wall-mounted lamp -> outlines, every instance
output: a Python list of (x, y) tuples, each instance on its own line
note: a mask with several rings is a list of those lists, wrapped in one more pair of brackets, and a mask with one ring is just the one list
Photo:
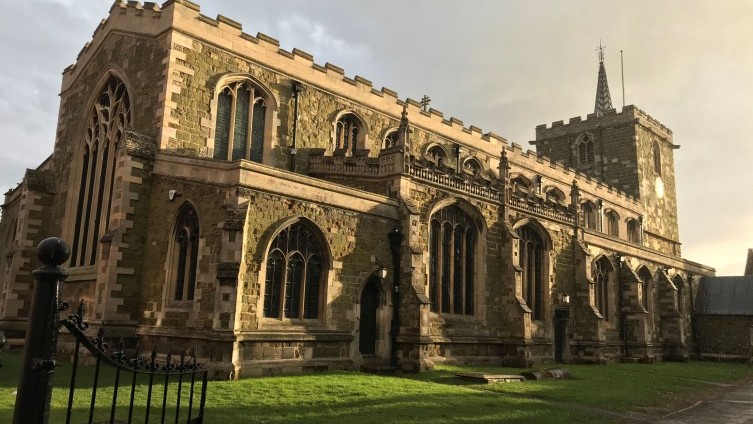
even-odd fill
[(175, 190), (169, 190), (168, 195), (168, 197), (170, 201), (174, 201), (176, 198), (181, 196), (181, 193), (180, 193)]
[(565, 305), (569, 305), (570, 303), (570, 297), (568, 294), (563, 292), (560, 296), (561, 304)]
[(384, 265), (379, 258), (372, 254), (371, 258), (371, 262), (375, 264), (376, 265), (375, 270), (376, 272), (377, 270), (377, 275), (382, 279), (386, 279), (388, 272), (388, 270)]

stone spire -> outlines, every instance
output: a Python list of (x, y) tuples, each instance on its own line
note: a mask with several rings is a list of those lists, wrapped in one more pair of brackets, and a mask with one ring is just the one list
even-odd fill
[(597, 116), (602, 116), (605, 111), (613, 108), (610, 95), (604, 63), (604, 46), (600, 44), (598, 49), (599, 67), (597, 87), (594, 112)]

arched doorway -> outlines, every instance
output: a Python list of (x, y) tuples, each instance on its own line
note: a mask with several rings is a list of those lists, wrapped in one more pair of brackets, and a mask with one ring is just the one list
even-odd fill
[(362, 292), (360, 299), (359, 350), (362, 355), (376, 355), (376, 344), (378, 337), (377, 315), (380, 301), (379, 278), (374, 274), (367, 282)]

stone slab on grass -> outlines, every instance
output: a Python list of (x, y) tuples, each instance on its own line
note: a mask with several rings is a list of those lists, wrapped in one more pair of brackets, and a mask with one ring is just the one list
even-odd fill
[(525, 379), (522, 375), (506, 374), (495, 374), (479, 373), (472, 372), (468, 373), (458, 373), (454, 375), (457, 377), (466, 380), (473, 381), (479, 383), (491, 384), (503, 382), (518, 382), (525, 381)]

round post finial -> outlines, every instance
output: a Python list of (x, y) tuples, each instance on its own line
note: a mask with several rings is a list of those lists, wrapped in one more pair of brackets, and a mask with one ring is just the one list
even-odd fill
[(51, 266), (58, 266), (66, 262), (70, 256), (70, 248), (64, 240), (56, 237), (51, 237), (43, 240), (37, 245), (37, 257), (44, 265)]

